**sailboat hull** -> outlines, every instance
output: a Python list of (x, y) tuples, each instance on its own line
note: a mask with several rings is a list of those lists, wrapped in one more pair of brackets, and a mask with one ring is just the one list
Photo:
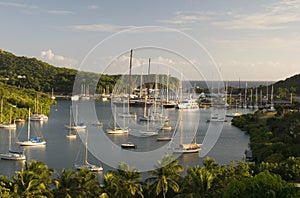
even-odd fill
[(21, 142), (17, 142), (17, 144), (19, 144), (21, 146), (39, 146), (46, 145), (46, 141), (25, 141)]
[(26, 160), (26, 156), (23, 154), (16, 154), (9, 153), (5, 154), (0, 154), (0, 158), (6, 160)]
[(16, 127), (16, 124), (0, 124), (0, 128), (11, 129), (16, 129), (17, 125)]
[(108, 129), (107, 132), (109, 134), (122, 134), (127, 133), (130, 131), (127, 129), (115, 128), (117, 129)]
[(174, 148), (173, 153), (198, 153), (201, 149), (202, 148), (192, 149), (182, 149), (178, 148), (180, 149), (175, 149)]
[(75, 165), (75, 167), (77, 170), (86, 169), (90, 171), (95, 172), (102, 171), (103, 169), (103, 167), (90, 164), (84, 164), (82, 165)]

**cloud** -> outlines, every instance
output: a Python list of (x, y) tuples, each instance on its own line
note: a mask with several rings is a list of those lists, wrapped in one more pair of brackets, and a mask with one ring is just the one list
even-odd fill
[(89, 4), (88, 9), (93, 10), (98, 9), (100, 7), (96, 5), (90, 5)]
[(88, 25), (74, 25), (68, 26), (69, 29), (83, 31), (101, 32), (116, 32), (121, 31), (127, 29), (133, 28), (135, 26), (124, 26), (120, 25), (104, 24), (92, 24)]
[(217, 13), (211, 12), (176, 12), (175, 15), (175, 17), (171, 19), (158, 20), (158, 22), (170, 24), (180, 25), (187, 24), (193, 24), (201, 21), (205, 21), (210, 19), (214, 16), (218, 14)]
[(38, 6), (34, 5), (24, 4), (20, 3), (6, 2), (0, 2), (0, 5), (4, 6), (15, 7), (21, 8), (34, 9), (38, 8)]
[(65, 10), (48, 10), (47, 12), (51, 14), (60, 15), (68, 15), (73, 14), (73, 12)]
[(249, 14), (231, 13), (228, 20), (214, 22), (210, 23), (215, 26), (219, 26), (226, 29), (245, 29), (270, 30), (283, 29), (287, 28), (290, 23), (296, 22), (300, 22), (300, 0), (288, 1), (289, 0), (284, 0), (264, 7), (264, 11), (252, 13)]
[(65, 57), (61, 55), (54, 54), (51, 49), (46, 50), (48, 51), (41, 51), (40, 54), (41, 59), (49, 63), (57, 66), (70, 67), (74, 68), (78, 63), (78, 61), (74, 59)]

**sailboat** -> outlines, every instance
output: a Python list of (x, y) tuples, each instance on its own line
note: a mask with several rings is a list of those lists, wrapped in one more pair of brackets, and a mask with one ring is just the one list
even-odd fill
[(146, 130), (140, 131), (140, 135), (144, 137), (152, 136), (157, 135), (158, 135), (158, 131), (156, 130), (150, 130), (149, 126), (150, 124), (150, 119), (147, 120)]
[(146, 122), (150, 121), (154, 122), (158, 122), (162, 120), (162, 115), (161, 115), (158, 113), (154, 111), (153, 114), (150, 115), (149, 112), (147, 116), (147, 95), (145, 98), (144, 113), (145, 114), (141, 117), (139, 117), (139, 121), (146, 121)]
[(11, 131), (9, 131), (9, 147), (8, 152), (4, 154), (0, 154), (1, 159), (10, 160), (26, 160), (26, 157), (24, 151), (15, 151), (11, 149)]
[(166, 97), (166, 101), (167, 102), (163, 103), (163, 107), (166, 108), (175, 108), (175, 104), (176, 105), (174, 101), (169, 101), (169, 72), (168, 70), (167, 82)]
[(66, 137), (72, 139), (77, 137), (77, 135), (72, 133), (72, 129), (69, 128), (72, 128), (72, 108), (70, 105), (70, 117), (68, 131), (68, 135), (67, 133)]
[(53, 100), (57, 99), (56, 98), (54, 95), (54, 92), (52, 87), (51, 98)]
[[(16, 143), (20, 145), (21, 146), (35, 146), (46, 145), (46, 141), (41, 137), (38, 137), (34, 138), (30, 137), (30, 132), (31, 134), (30, 127), (30, 119), (28, 119), (27, 135), (27, 140), (24, 141), (20, 141)], [(29, 109), (29, 117), (30, 115), (30, 107)]]
[(68, 134), (66, 136), (67, 138), (72, 139), (77, 137), (77, 135), (72, 133), (72, 130), (70, 129), (68, 129)]
[[(0, 128), (12, 129), (16, 129), (16, 125), (15, 121), (13, 124), (12, 121), (12, 105), (10, 108), (10, 119), (8, 123), (2, 122), (2, 114), (3, 104), (3, 100), (1, 100), (1, 119)], [(13, 107), (15, 107), (14, 105)]]
[(129, 129), (124, 127), (124, 128), (117, 127), (116, 114), (116, 106), (114, 106), (114, 128), (112, 129), (107, 129), (107, 133), (110, 134), (121, 134), (128, 133), (129, 131)]
[(271, 101), (270, 108), (267, 110), (271, 112), (275, 112), (276, 110), (274, 106), (273, 97), (273, 95), (274, 89), (272, 84), (271, 91)]
[(86, 169), (90, 171), (94, 171), (94, 172), (98, 171), (102, 171), (103, 169), (103, 167), (91, 164), (88, 161), (88, 130), (86, 130), (85, 141), (85, 156), (84, 163), (80, 165), (76, 164), (75, 163), (75, 167), (77, 170)]
[[(196, 141), (196, 133), (197, 131), (195, 127), (194, 137), (194, 141), (193, 143), (183, 144), (182, 141), (183, 126), (182, 125), (182, 113), (180, 113), (180, 120), (179, 124), (180, 130), (180, 142), (179, 147), (175, 148), (173, 148), (173, 153), (183, 153), (181, 154), (188, 153), (196, 153), (200, 151), (201, 149), (202, 144), (198, 144)], [(174, 134), (173, 137), (175, 134), (174, 132)]]
[(48, 116), (44, 115), (46, 114), (38, 113), (38, 102), (36, 98), (35, 100), (35, 112), (28, 118), (32, 121), (46, 121), (48, 120)]
[(74, 130), (81, 130), (86, 129), (86, 125), (83, 124), (85, 123), (78, 123), (78, 105), (76, 105), (75, 120), (74, 124), (73, 122), (72, 124), (72, 106), (70, 106), (70, 121), (68, 127), (67, 125), (67, 129)]
[(133, 50), (131, 50), (130, 53), (130, 58), (129, 73), (129, 90), (127, 104), (128, 105), (127, 112), (123, 112), (122, 114), (119, 114), (120, 117), (125, 118), (132, 118), (136, 119), (137, 116), (136, 113), (131, 113), (130, 110), (130, 103), (132, 88), (131, 74), (132, 68), (132, 58)]

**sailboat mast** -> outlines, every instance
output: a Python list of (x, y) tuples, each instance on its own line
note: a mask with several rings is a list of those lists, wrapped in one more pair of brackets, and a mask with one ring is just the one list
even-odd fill
[(167, 103), (169, 103), (169, 70), (168, 68), (167, 82), (167, 93), (166, 91), (167, 97)]
[(132, 92), (132, 86), (131, 88), (132, 84), (132, 75), (131, 77), (132, 73), (132, 57), (133, 51), (131, 48), (130, 54), (130, 58), (129, 73), (129, 88), (128, 103), (128, 114), (130, 111), (130, 96)]
[(28, 121), (27, 134), (27, 139), (29, 142), (30, 136), (30, 107), (29, 109), (28, 113), (29, 111)]
[(72, 124), (72, 106), (70, 106), (70, 112), (69, 125), (71, 128)]
[(85, 146), (85, 164), (88, 164), (87, 158), (88, 156), (88, 130), (86, 130)]
[(9, 152), (11, 149), (11, 130), (9, 130)]
[(12, 107), (10, 107), (10, 117), (9, 124), (13, 123), (12, 122)]
[(182, 145), (182, 132), (183, 128), (182, 123), (182, 113), (180, 110), (180, 145)]
[(114, 106), (114, 130), (116, 130), (116, 106)]
[(147, 96), (145, 96), (145, 100), (144, 111), (144, 116), (146, 119), (147, 115), (147, 111), (146, 113), (147, 109)]
[(256, 91), (255, 96), (256, 94), (255, 103), (257, 107), (258, 105), (258, 91), (256, 86), (256, 90), (255, 93)]
[(79, 124), (78, 123), (78, 105), (76, 103), (76, 108), (75, 121), (75, 125)]
[(197, 130), (195, 126), (194, 133), (194, 144), (197, 144), (197, 140), (196, 136)]

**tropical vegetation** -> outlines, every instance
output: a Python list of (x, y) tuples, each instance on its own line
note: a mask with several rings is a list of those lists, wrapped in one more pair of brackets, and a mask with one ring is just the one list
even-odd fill
[(11, 180), (4, 176), (0, 176), (0, 197), (69, 197), (79, 197), (77, 198), (92, 197), (106, 198), (113, 197), (121, 198), (140, 197), (179, 197), (189, 197), (193, 198), (204, 197), (300, 197), (300, 190), (295, 184), (286, 182), (279, 174), (272, 173), (267, 170), (259, 171), (255, 170), (253, 164), (245, 162), (239, 162), (228, 165), (220, 165), (210, 158), (204, 159), (202, 167), (189, 167), (183, 175), (183, 168), (173, 156), (165, 155), (162, 160), (157, 163), (156, 169), (149, 172), (147, 179), (142, 179), (140, 172), (124, 163), (120, 163), (116, 170), (110, 170), (104, 174), (102, 180), (99, 179), (97, 174), (84, 169), (79, 171), (71, 170), (63, 170), (59, 174), (42, 162), (34, 161), (25, 164), (24, 168), (13, 175)]

